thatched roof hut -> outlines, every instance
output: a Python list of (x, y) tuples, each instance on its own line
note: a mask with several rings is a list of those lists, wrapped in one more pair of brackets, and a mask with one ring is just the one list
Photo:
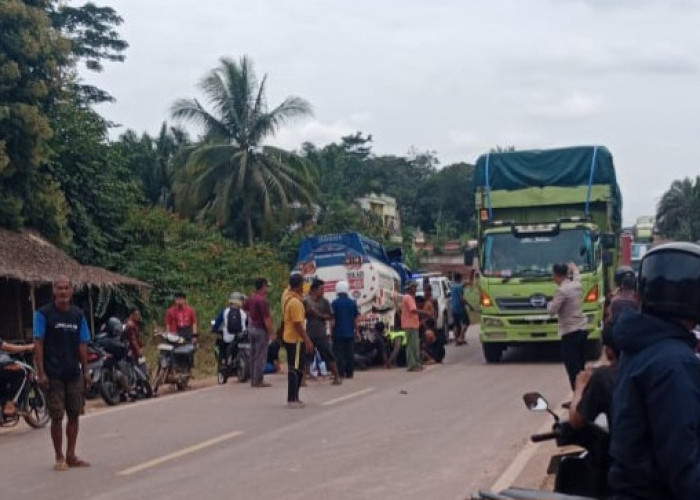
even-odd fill
[[(82, 265), (35, 232), (30, 230), (16, 231), (0, 228), (0, 336), (7, 338), (27, 336), (27, 328), (31, 326), (33, 312), (37, 306), (49, 300), (51, 295), (50, 285), (58, 275), (67, 275), (72, 281), (76, 289), (87, 289), (88, 300), (92, 300), (91, 288), (101, 289), (123, 287), (132, 287), (142, 291), (151, 287), (147, 283), (100, 268)], [(92, 320), (92, 311), (88, 311)]]

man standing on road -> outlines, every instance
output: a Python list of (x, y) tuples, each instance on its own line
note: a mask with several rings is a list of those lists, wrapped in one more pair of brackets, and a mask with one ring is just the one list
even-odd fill
[(167, 331), (178, 334), (196, 346), (198, 333), (197, 328), (197, 318), (195, 310), (187, 302), (185, 292), (175, 292), (175, 303), (167, 310), (165, 322)]
[[(559, 334), (561, 338), (561, 353), (572, 390), (575, 389), (575, 383), (578, 373), (585, 368), (585, 350), (588, 333), (586, 329), (587, 321), (582, 311), (583, 299), (583, 292), (578, 268), (573, 262), (568, 265), (556, 263), (553, 267), (553, 280), (558, 286), (553, 298), (547, 305), (547, 310), (550, 315), (557, 315)], [(570, 271), (573, 277), (567, 276)]]
[(614, 500), (687, 500), (700, 498), (700, 360), (695, 356), (696, 339), (692, 331), (694, 325), (700, 322), (700, 245), (677, 242), (659, 246), (649, 251), (642, 260), (639, 275), (640, 312), (627, 311), (621, 315), (613, 331), (613, 341), (622, 353), (619, 368), (619, 376), (613, 399), (610, 455), (612, 460), (609, 476), (610, 498)]
[[(55, 453), (55, 470), (63, 471), (71, 467), (86, 467), (91, 464), (77, 456), (76, 448), (79, 426), (79, 417), (84, 411), (83, 390), (89, 387), (90, 377), (87, 360), (87, 347), (90, 337), (86, 319), (81, 309), (71, 305), (73, 290), (69, 277), (60, 276), (53, 283), (54, 301), (38, 310), (34, 316), (34, 330), (36, 365), (39, 382), (47, 392), (48, 406), (51, 422), (51, 436)], [(67, 447), (65, 456), (62, 452), (63, 432), (62, 425), (64, 414), (68, 417), (66, 428)]]
[(288, 408), (296, 409), (304, 407), (304, 403), (299, 399), (299, 391), (303, 378), (305, 361), (304, 350), (309, 355), (313, 354), (314, 347), (306, 332), (305, 325), (306, 318), (302, 295), (304, 279), (300, 274), (291, 274), (289, 281), (289, 287), (284, 293), (282, 299), (283, 321), (283, 339), (287, 357), (288, 369), (288, 396), (287, 400)]
[(356, 302), (349, 297), (349, 285), (347, 281), (339, 281), (336, 285), (336, 289), (337, 298), (332, 302), (333, 320), (333, 347), (338, 366), (340, 376), (348, 379), (352, 379), (354, 375), (354, 350), (355, 340), (358, 334), (358, 327), (359, 313)]
[(420, 341), (419, 337), (420, 319), (420, 314), (428, 315), (418, 310), (415, 298), (417, 287), (416, 281), (411, 281), (407, 283), (406, 289), (407, 293), (402, 297), (401, 316), (401, 327), (405, 331), (407, 343), (406, 350), (407, 368), (409, 372), (420, 371), (423, 369), (420, 357)]
[(451, 302), (453, 317), (455, 342), (457, 346), (467, 344), (465, 338), (467, 330), (470, 324), (470, 321), (467, 309), (468, 305), (464, 297), (463, 276), (459, 273), (455, 273), (454, 277), (455, 283), (452, 285), (450, 298)]
[(258, 278), (255, 282), (255, 292), (247, 302), (246, 307), (248, 314), (248, 330), (251, 343), (250, 362), (251, 360), (251, 387), (268, 387), (271, 385), (264, 381), (264, 375), (267, 356), (267, 350), (270, 339), (274, 333), (269, 305), (267, 298), (269, 286), (268, 281), (264, 278)]
[(324, 282), (319, 279), (314, 279), (310, 287), (309, 295), (304, 301), (306, 312), (307, 323), (306, 327), (308, 335), (323, 361), (330, 369), (333, 375), (332, 385), (341, 385), (336, 359), (333, 353), (328, 339), (327, 328), (327, 322), (333, 320), (333, 314), (330, 303), (323, 297), (324, 289)]

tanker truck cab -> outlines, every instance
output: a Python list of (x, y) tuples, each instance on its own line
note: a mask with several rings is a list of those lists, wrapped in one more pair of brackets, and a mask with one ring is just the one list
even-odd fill
[(503, 351), (510, 345), (523, 342), (559, 342), (557, 317), (547, 314), (547, 304), (554, 296), (556, 285), (552, 279), (552, 266), (556, 263), (574, 262), (579, 269), (582, 286), (585, 293), (583, 311), (587, 319), (592, 339), (599, 336), (604, 297), (602, 293), (604, 271), (601, 247), (596, 227), (592, 222), (572, 217), (553, 223), (520, 225), (510, 222), (496, 222), (484, 232), (484, 242), (480, 265), (482, 271), (481, 286), (481, 338), (484, 343), (487, 360), (498, 361)]

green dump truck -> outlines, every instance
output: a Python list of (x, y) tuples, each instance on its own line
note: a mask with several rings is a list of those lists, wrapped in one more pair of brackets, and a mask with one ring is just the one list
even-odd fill
[(605, 296), (611, 288), (614, 270), (618, 260), (621, 223), (621, 196), (610, 151), (601, 145), (558, 149), (491, 153), (479, 157), (475, 171), (475, 199), (478, 217), (478, 248), (481, 277), (480, 282), (481, 327), (480, 338), (486, 360), (491, 363), (500, 361), (503, 353), (509, 346), (558, 342), (557, 318), (549, 316), (545, 307), (557, 288), (552, 279), (552, 264), (574, 262), (579, 267), (584, 293), (584, 311), (589, 327), (589, 357), (600, 355), (600, 336)]

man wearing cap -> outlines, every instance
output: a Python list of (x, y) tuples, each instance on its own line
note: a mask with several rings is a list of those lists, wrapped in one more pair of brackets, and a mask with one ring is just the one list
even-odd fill
[(428, 316), (428, 313), (418, 310), (416, 303), (415, 296), (418, 284), (414, 281), (409, 281), (406, 286), (406, 294), (402, 297), (401, 316), (401, 327), (406, 333), (406, 354), (408, 371), (412, 372), (419, 371), (423, 369), (420, 358), (420, 341), (419, 337), (420, 319), (420, 314)]
[(356, 302), (349, 297), (349, 286), (348, 282), (343, 280), (338, 282), (335, 290), (338, 297), (332, 302), (333, 320), (333, 347), (338, 366), (340, 376), (345, 378), (352, 379), (354, 375), (354, 345), (358, 330), (359, 313)]

